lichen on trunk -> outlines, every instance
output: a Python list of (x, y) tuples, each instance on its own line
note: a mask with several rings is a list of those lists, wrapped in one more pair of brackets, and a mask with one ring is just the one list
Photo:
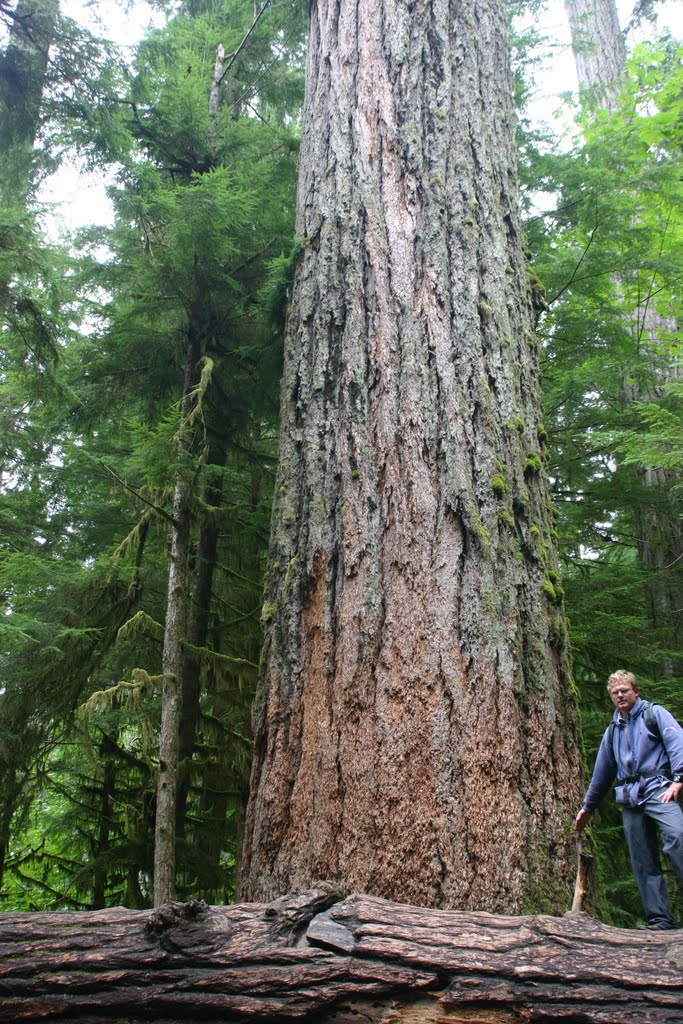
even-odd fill
[(320, 0), (312, 4), (298, 207), (298, 234), (304, 242), (294, 282), (282, 391), (281, 444), (265, 609), (266, 641), (255, 711), (255, 755), (242, 865), (242, 898), (266, 899), (324, 876), (347, 888), (423, 905), (507, 911), (568, 908), (572, 889), (571, 813), (580, 800), (580, 774), (564, 620), (545, 468), (531, 289), (523, 254), (515, 169), (513, 104), (502, 0), (408, 3), (403, 0)]

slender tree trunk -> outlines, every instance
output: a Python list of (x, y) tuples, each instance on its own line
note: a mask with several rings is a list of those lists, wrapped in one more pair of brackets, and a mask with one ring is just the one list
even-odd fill
[[(187, 636), (189, 642), (192, 646), (200, 648), (206, 646), (210, 618), (212, 589), (216, 559), (218, 536), (218, 526), (211, 516), (204, 518), (199, 526), (195, 550), (195, 559)], [(200, 710), (201, 684), (201, 668), (199, 659), (188, 652), (184, 660), (182, 675), (182, 712), (179, 737), (179, 758), (181, 762), (190, 760), (193, 753)], [(185, 773), (179, 783), (177, 799), (177, 831), (179, 835), (184, 833), (189, 787), (189, 774)], [(211, 508), (218, 508), (222, 500), (222, 482), (219, 475), (218, 482), (208, 482), (204, 492), (204, 503)], [(224, 467), (226, 453), (225, 447), (222, 443), (219, 451), (213, 450), (209, 466)]]
[(241, 874), (242, 897), (263, 900), (325, 876), (350, 889), (423, 905), (496, 910), (569, 906), (572, 888), (571, 823), (581, 790), (573, 699), (542, 445), (537, 349), (518, 210), (512, 93), (502, 0), (365, 0), (319, 0), (312, 2), (297, 230), (304, 243), (294, 285), (282, 391), (281, 445), (264, 618), (268, 621), (259, 692), (254, 710), (255, 754)]
[[(0, 219), (2, 226), (1, 246), (11, 248), (14, 242), (13, 236), (26, 216), (28, 199), (34, 182), (35, 143), (40, 127), (43, 90), (49, 54), (59, 10), (58, 0), (19, 0), (15, 8), (7, 46), (0, 54)], [(0, 276), (0, 322), (4, 321), (10, 299), (11, 276), (3, 272)]]
[[(158, 906), (174, 898), (175, 890), (175, 834), (177, 775), (182, 697), (181, 684), (184, 660), (183, 644), (187, 627), (187, 595), (189, 591), (189, 560), (191, 525), (191, 483), (188, 477), (188, 467), (181, 457), (173, 497), (171, 541), (162, 661), (163, 684), (155, 829), (154, 872), (154, 905)], [(190, 338), (183, 393), (179, 444), (182, 455), (189, 456), (192, 449), (192, 440), (188, 433), (187, 422), (193, 408), (199, 346)]]
[[(99, 825), (97, 846), (95, 852), (96, 862), (94, 872), (92, 910), (99, 910), (105, 908), (106, 892), (106, 886), (108, 871), (105, 861), (110, 845), (111, 804), (115, 794), (116, 771), (113, 760), (106, 757), (105, 761), (100, 793)], [(103, 745), (107, 746), (106, 736)]]

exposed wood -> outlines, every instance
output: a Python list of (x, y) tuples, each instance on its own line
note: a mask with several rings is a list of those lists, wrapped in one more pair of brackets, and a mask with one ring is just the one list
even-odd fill
[(583, 903), (588, 889), (589, 867), (592, 856), (584, 850), (583, 838), (581, 833), (577, 833), (577, 872), (571, 911), (583, 911)]
[(154, 911), (109, 910), (104, 912), (0, 915), (0, 1022), (48, 1021), (133, 1024), (138, 1021), (176, 1022), (205, 1020), (232, 1024), (251, 1021), (315, 1021), (321, 1024), (478, 1022), (482, 1024), (572, 1022), (591, 1024), (672, 1024), (683, 1021), (683, 935), (678, 932), (640, 932), (611, 928), (575, 912), (564, 916), (504, 917), (486, 913), (431, 910), (359, 895), (341, 899), (332, 886), (321, 882), (314, 890), (281, 898), (270, 905), (248, 904), (218, 908), (199, 903), (169, 904)]

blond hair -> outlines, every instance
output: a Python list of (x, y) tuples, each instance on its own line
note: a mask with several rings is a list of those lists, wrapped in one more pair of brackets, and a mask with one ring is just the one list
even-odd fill
[(628, 685), (638, 692), (639, 688), (637, 678), (632, 672), (623, 669), (619, 669), (610, 676), (607, 683), (607, 687), (608, 691), (611, 691), (612, 687), (618, 684)]

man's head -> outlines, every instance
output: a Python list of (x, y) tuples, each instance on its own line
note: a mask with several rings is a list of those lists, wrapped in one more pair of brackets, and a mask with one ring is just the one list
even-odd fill
[(622, 669), (615, 672), (609, 677), (607, 687), (614, 704), (623, 715), (627, 716), (639, 697), (639, 689), (637, 679), (633, 673)]

